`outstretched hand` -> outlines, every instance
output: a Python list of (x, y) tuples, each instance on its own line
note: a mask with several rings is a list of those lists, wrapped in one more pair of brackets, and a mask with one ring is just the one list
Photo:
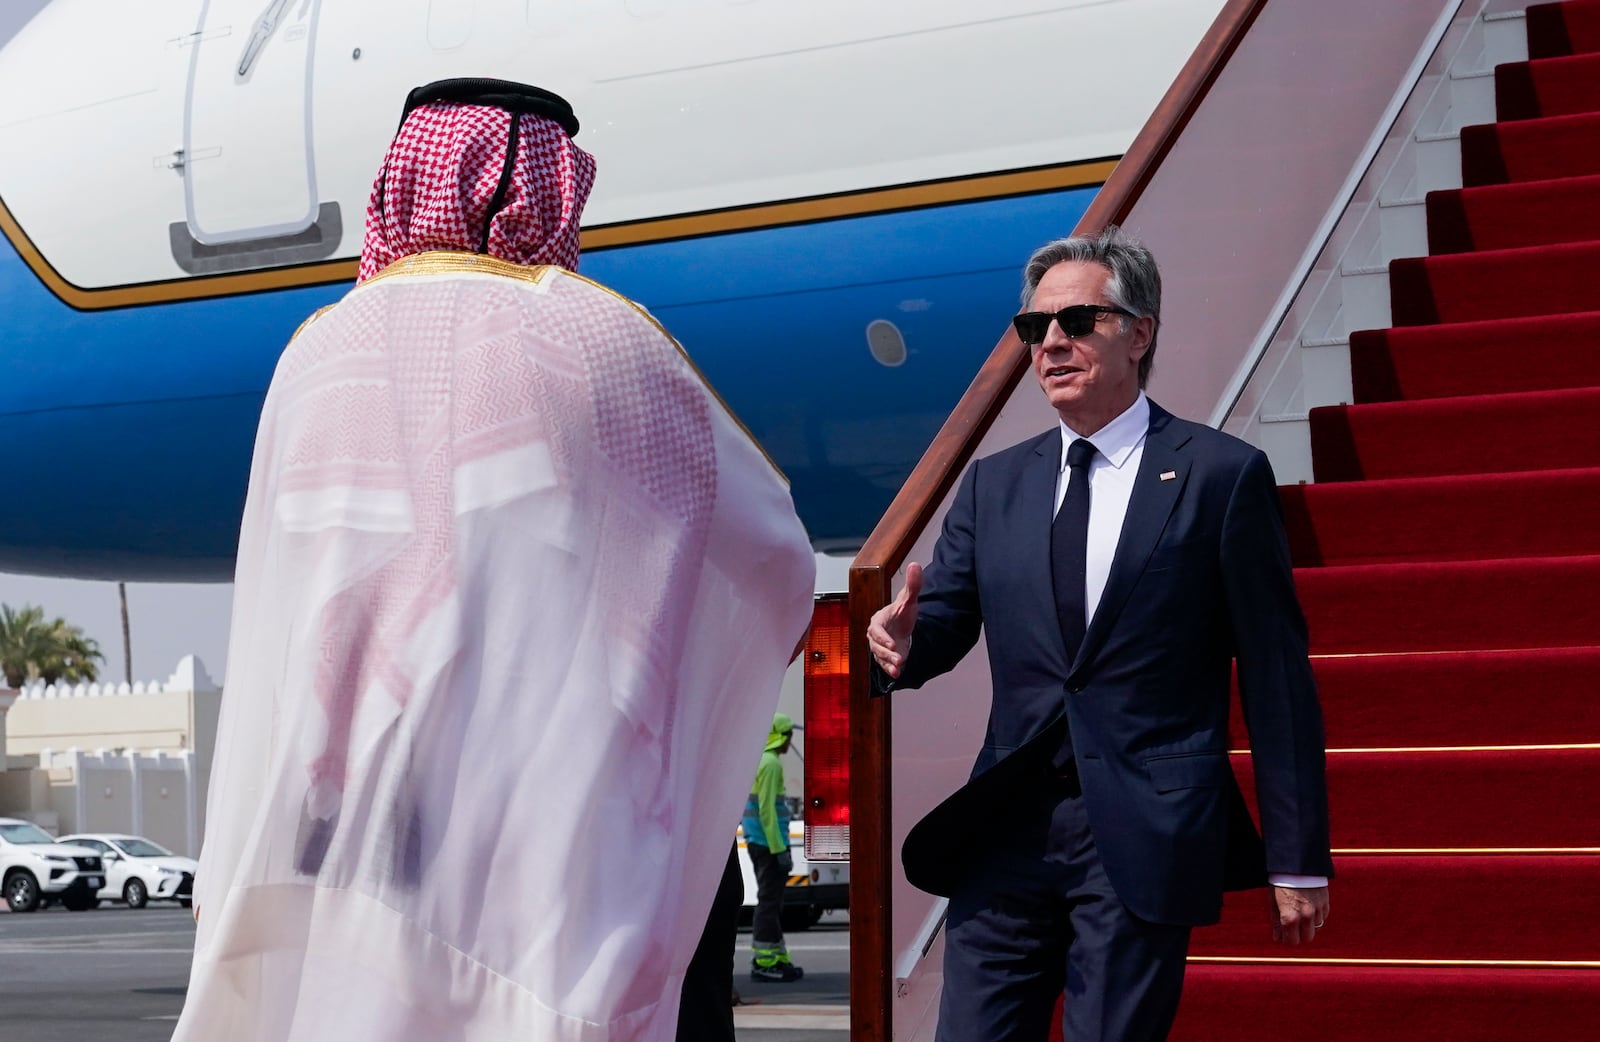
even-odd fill
[(890, 677), (898, 679), (909, 651), (912, 633), (917, 618), (918, 602), (923, 580), (922, 565), (913, 562), (907, 566), (905, 583), (896, 599), (873, 615), (867, 631), (869, 647), (878, 666)]
[(1330, 908), (1327, 886), (1314, 888), (1297, 888), (1268, 886), (1269, 918), (1272, 925), (1274, 940), (1287, 945), (1311, 943), (1318, 929), (1324, 927)]

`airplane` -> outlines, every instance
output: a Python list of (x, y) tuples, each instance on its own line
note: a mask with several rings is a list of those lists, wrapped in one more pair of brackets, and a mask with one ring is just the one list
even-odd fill
[(0, 233), (0, 572), (146, 581), (229, 581), (256, 422), (277, 357), (303, 319), (351, 287), (371, 180), (411, 87), (451, 75), (491, 76), (538, 84), (568, 97), (583, 123), (577, 141), (598, 157), (599, 179), (585, 216), (581, 272), (641, 302), (664, 323), (790, 479), (797, 507), (819, 552), (859, 547), (954, 405), (1016, 306), (1020, 264), (1037, 244), (1070, 231), (1218, 11), (1218, 0), (643, 0), (14, 0), (0, 19)]

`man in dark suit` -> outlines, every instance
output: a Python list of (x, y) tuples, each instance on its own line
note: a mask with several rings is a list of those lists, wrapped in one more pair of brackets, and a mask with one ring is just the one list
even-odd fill
[[(1025, 271), (1024, 311), (1015, 321), (1040, 385), (1062, 421), (1056, 429), (973, 463), (963, 477), (927, 571), (912, 563), (898, 599), (875, 615), (868, 632), (879, 692), (918, 686), (953, 667), (985, 632), (994, 693), (987, 732), (970, 781), (913, 828), (902, 852), (908, 880), (949, 900), (939, 1041), (1043, 1040), (1057, 995), (1065, 991), (1067, 1042), (1162, 1040), (1176, 1012), (1191, 927), (1218, 919), (1223, 890), (1268, 884), (1272, 934), (1286, 944), (1310, 942), (1327, 917), (1330, 862), (1321, 719), (1272, 471), (1261, 451), (1216, 430), (1173, 417), (1143, 395), (1159, 328), (1160, 278), (1151, 253), (1112, 227), (1098, 237), (1059, 240), (1036, 251)], [(1251, 746), (1265, 845), (1243, 803), (1227, 756), (1230, 668), (1235, 660)]]

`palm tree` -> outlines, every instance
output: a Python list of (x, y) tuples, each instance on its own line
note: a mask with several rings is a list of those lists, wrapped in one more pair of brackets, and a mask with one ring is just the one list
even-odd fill
[(98, 679), (98, 669), (94, 662), (105, 659), (96, 640), (86, 636), (80, 627), (68, 624), (65, 619), (57, 617), (51, 624), (50, 640), (44, 653), (36, 664), (39, 678), (47, 683), (84, 681), (93, 682)]
[(26, 606), (19, 611), (7, 605), (0, 605), (0, 670), (8, 688), (19, 688), (30, 676), (30, 663), (40, 656), (45, 642), (47, 630), (43, 610), (35, 606)]
[(131, 685), (133, 681), (131, 663), (131, 642), (130, 623), (125, 582), (118, 582), (121, 617), (122, 634), (124, 649), (125, 681)]
[(80, 627), (71, 625), (61, 618), (46, 620), (43, 609), (29, 604), (18, 610), (0, 604), (0, 669), (7, 687), (16, 688), (28, 680), (41, 679), (48, 683), (94, 681), (98, 675), (96, 661), (104, 658), (96, 641), (86, 636)]

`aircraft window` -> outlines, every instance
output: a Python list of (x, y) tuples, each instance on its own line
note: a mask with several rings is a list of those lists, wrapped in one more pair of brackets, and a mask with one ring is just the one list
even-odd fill
[(870, 353), (877, 362), (888, 367), (898, 367), (907, 360), (908, 350), (903, 334), (893, 322), (881, 319), (870, 322), (866, 329), (866, 337)]

